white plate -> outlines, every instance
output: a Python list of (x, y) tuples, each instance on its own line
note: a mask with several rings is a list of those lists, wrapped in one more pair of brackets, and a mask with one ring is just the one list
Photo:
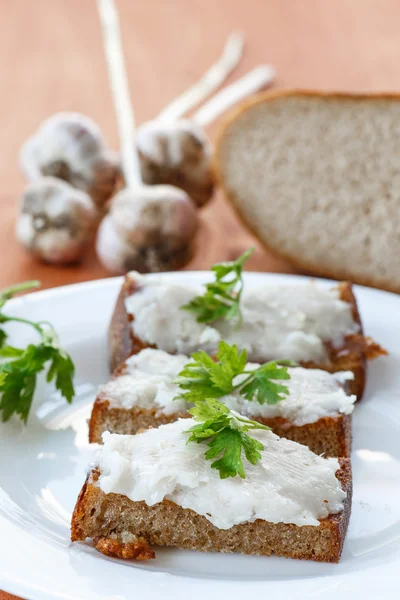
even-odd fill
[[(111, 279), (35, 293), (8, 303), (7, 312), (33, 319), (49, 319), (56, 327), (63, 343), (71, 353), (77, 368), (76, 380), (78, 395), (71, 408), (41, 381), (27, 429), (16, 420), (0, 426), (0, 588), (33, 600), (49, 598), (119, 599), (130, 598), (197, 599), (229, 597), (233, 600), (248, 597), (300, 598), (351, 599), (397, 598), (400, 566), (400, 380), (398, 376), (400, 352), (400, 296), (358, 286), (356, 291), (366, 332), (390, 350), (390, 356), (370, 364), (366, 395), (354, 414), (354, 449), (353, 453), (354, 499), (350, 525), (341, 562), (337, 565), (320, 564), (274, 557), (246, 557), (239, 555), (206, 554), (168, 549), (158, 551), (156, 560), (145, 563), (125, 562), (106, 558), (85, 544), (69, 544), (69, 521), (77, 495), (83, 483), (92, 450), (88, 447), (86, 421), (97, 385), (107, 379), (106, 334), (108, 323), (121, 280)], [(295, 282), (300, 278), (265, 274), (246, 274), (247, 285), (270, 281)], [(205, 281), (205, 273), (165, 274), (180, 280)], [(27, 342), (25, 327), (13, 326), (12, 334), (15, 344)]]

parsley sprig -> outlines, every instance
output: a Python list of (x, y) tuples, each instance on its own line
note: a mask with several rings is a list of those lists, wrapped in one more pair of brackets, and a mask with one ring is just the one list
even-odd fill
[(208, 449), (205, 453), (205, 458), (209, 460), (218, 459), (211, 463), (211, 468), (217, 469), (221, 479), (238, 476), (245, 479), (245, 472), (242, 457), (243, 452), (247, 460), (254, 465), (261, 459), (261, 452), (264, 448), (263, 444), (258, 440), (248, 435), (247, 432), (256, 429), (267, 430), (271, 428), (246, 418), (230, 410), (223, 404), (214, 398), (208, 398), (203, 401), (199, 400), (195, 402), (195, 406), (189, 410), (195, 420), (201, 422), (185, 432), (190, 434), (187, 442), (207, 442)]
[(244, 263), (250, 256), (253, 252), (255, 248), (251, 248), (245, 252), (235, 262), (225, 262), (217, 264), (211, 267), (211, 271), (215, 274), (215, 281), (211, 283), (205, 284), (206, 291), (203, 295), (194, 297), (189, 303), (180, 307), (184, 310), (191, 311), (197, 315), (196, 322), (203, 323), (210, 323), (220, 319), (236, 321), (236, 326), (240, 327), (242, 320), (242, 316), (240, 308), (240, 301), (243, 288), (242, 272)]
[(192, 353), (191, 360), (179, 374), (176, 382), (184, 392), (179, 396), (189, 402), (194, 402), (208, 398), (218, 398), (232, 393), (238, 390), (248, 401), (256, 400), (260, 404), (275, 404), (282, 400), (289, 392), (288, 387), (277, 381), (291, 379), (286, 367), (296, 365), (290, 361), (274, 361), (261, 365), (255, 369), (246, 369), (247, 359), (247, 353), (244, 349), (240, 353), (236, 345), (232, 346), (221, 340), (215, 360), (203, 351)]
[(35, 344), (31, 343), (25, 349), (6, 344), (7, 334), (4, 329), (0, 327), (0, 409), (3, 421), (7, 421), (15, 412), (26, 423), (29, 415), (37, 380), (37, 375), (49, 364), (46, 380), (49, 382), (54, 380), (56, 389), (60, 391), (63, 397), (70, 403), (74, 395), (73, 379), (74, 371), (74, 365), (69, 355), (60, 347), (58, 337), (52, 325), (46, 321), (35, 322), (22, 318), (10, 316), (3, 313), (3, 308), (7, 301), (20, 292), (27, 291), (38, 287), (40, 283), (36, 281), (29, 281), (7, 288), (0, 292), (0, 324), (15, 322), (31, 326), (39, 335), (39, 342)]

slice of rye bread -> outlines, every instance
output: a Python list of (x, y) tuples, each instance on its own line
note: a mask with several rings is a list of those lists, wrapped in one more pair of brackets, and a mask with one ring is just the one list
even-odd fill
[(287, 259), (304, 272), (336, 279), (349, 279), (353, 282), (400, 292), (400, 273), (397, 260), (400, 250), (398, 206), (400, 200), (398, 164), (400, 145), (398, 126), (400, 119), (400, 96), (393, 94), (351, 94), (288, 90), (260, 94), (232, 111), (222, 126), (217, 142), (214, 165), (217, 179), (243, 222), (258, 238), (270, 252)]
[[(313, 423), (298, 426), (283, 418), (279, 417), (271, 418), (251, 417), (255, 420), (270, 427), (278, 436), (292, 440), (307, 446), (316, 454), (322, 454), (327, 457), (349, 457), (351, 450), (352, 434), (351, 415), (339, 415), (335, 417), (324, 417)], [(105, 398), (97, 398), (93, 407), (89, 424), (89, 443), (102, 443), (102, 434), (106, 431), (113, 433), (133, 435), (145, 429), (162, 425), (173, 422), (180, 418), (191, 418), (190, 413), (163, 414), (156, 410), (137, 407), (129, 409), (118, 407), (110, 407), (109, 401)]]
[[(316, 454), (328, 457), (349, 457), (351, 452), (352, 434), (352, 415), (339, 414), (334, 417), (322, 417), (318, 421), (298, 426), (281, 417), (267, 418), (259, 416), (254, 416), (250, 418), (270, 427), (278, 436), (292, 440), (307, 446)], [(102, 434), (106, 431), (113, 433), (134, 435), (142, 430), (151, 427), (156, 428), (162, 425), (173, 422), (180, 418), (192, 418), (188, 412), (178, 412), (171, 414), (164, 414), (160, 409), (139, 407), (125, 408), (121, 406), (113, 406), (110, 398), (100, 391), (95, 401), (89, 422), (89, 443), (102, 443)], [(127, 369), (124, 363), (113, 375), (110, 379), (114, 379), (126, 373)]]
[(298, 526), (293, 524), (273, 523), (259, 519), (234, 526), (228, 530), (219, 529), (203, 516), (167, 500), (151, 506), (142, 501), (134, 502), (125, 496), (113, 493), (105, 494), (95, 483), (100, 473), (95, 470), (90, 474), (79, 495), (72, 518), (71, 541), (92, 539), (97, 550), (109, 556), (132, 559), (145, 560), (156, 557), (151, 546), (170, 546), (191, 550), (221, 552), (236, 552), (253, 555), (275, 555), (293, 558), (335, 563), (340, 560), (351, 511), (352, 483), (350, 459), (340, 459), (340, 469), (336, 475), (347, 495), (344, 504), (344, 510), (340, 513), (321, 520), (319, 526)]
[[(324, 369), (330, 372), (345, 371), (352, 371), (355, 379), (349, 383), (349, 392), (361, 399), (364, 390), (366, 377), (366, 360), (388, 353), (370, 338), (363, 335), (362, 325), (355, 296), (350, 282), (339, 282), (338, 287), (340, 294), (340, 299), (351, 305), (354, 320), (360, 325), (359, 333), (346, 336), (343, 346), (336, 348), (330, 343), (325, 344), (330, 360), (329, 364), (317, 364), (312, 362), (300, 363), (303, 367)], [(132, 316), (127, 313), (124, 300), (138, 289), (132, 278), (126, 277), (117, 300), (109, 328), (109, 363), (111, 372), (115, 371), (128, 357), (147, 347), (154, 347), (140, 340), (134, 333), (134, 322)]]

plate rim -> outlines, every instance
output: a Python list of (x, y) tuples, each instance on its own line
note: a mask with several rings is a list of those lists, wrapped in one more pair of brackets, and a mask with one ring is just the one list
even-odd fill
[[(104, 286), (111, 288), (116, 285), (122, 285), (125, 275), (89, 280), (41, 289), (34, 290), (19, 296), (13, 298), (8, 301), (8, 306), (19, 306), (28, 301), (38, 300), (70, 292), (80, 291), (83, 288), (91, 289), (100, 288)], [(400, 298), (400, 294), (371, 286), (354, 283), (349, 279), (334, 279), (304, 274), (261, 271), (242, 271), (245, 278), (253, 277), (258, 278), (285, 279), (301, 281), (314, 281), (318, 284), (327, 285), (334, 285), (344, 281), (348, 281), (356, 291), (359, 290), (363, 293), (372, 293), (394, 298)], [(174, 279), (189, 276), (187, 277), (195, 279), (198, 277), (204, 278), (205, 274), (210, 273), (209, 269), (202, 270), (172, 271), (156, 273), (138, 274), (151, 278), (156, 278), (160, 277), (168, 279)]]
[[(122, 284), (123, 277), (119, 276), (86, 281), (35, 291), (13, 299), (8, 302), (10, 307), (22, 307), (31, 303), (37, 303), (43, 301), (51, 301), (59, 295), (70, 294), (79, 294), (87, 290), (115, 288)], [(0, 588), (9, 593), (31, 598), (33, 600), (46, 600), (52, 598), (57, 598), (61, 600), (71, 600), (78, 597), (63, 591), (46, 588), (45, 584), (39, 585), (9, 577), (0, 563)], [(336, 280), (314, 277), (306, 275), (252, 271), (244, 271), (245, 278), (299, 281), (312, 280), (325, 286), (335, 284)], [(200, 277), (204, 279), (209, 270), (199, 270), (195, 271), (176, 271), (165, 273), (149, 274), (151, 278), (160, 276), (167, 279), (184, 278), (196, 279)], [(236, 587), (245, 583), (253, 593), (257, 591), (258, 585), (268, 586), (270, 591), (277, 583), (282, 590), (293, 580), (288, 579), (287, 581), (253, 581), (249, 580), (243, 581), (233, 580)], [(370, 295), (382, 295), (386, 297), (400, 300), (400, 295), (393, 292), (365, 286), (354, 284), (355, 291)], [(187, 594), (186, 582), (206, 582), (211, 580), (181, 575), (173, 577), (176, 583), (179, 579), (183, 583)], [(212, 580), (214, 585), (218, 582), (217, 588), (233, 581), (225, 579), (226, 580)], [(0, 515), (0, 530), (2, 526), (5, 521), (12, 529), (16, 526)], [(158, 576), (153, 572), (148, 570), (146, 574), (150, 576)], [(174, 589), (173, 596), (178, 598), (178, 590)], [(313, 581), (322, 578), (318, 575), (312, 579)], [(90, 595), (90, 598), (101, 597), (101, 595)], [(331, 581), (331, 574), (326, 578)], [(175, 583), (175, 588), (182, 587)], [(68, 559), (69, 552), (64, 553)], [(199, 587), (209, 587), (208, 584)]]

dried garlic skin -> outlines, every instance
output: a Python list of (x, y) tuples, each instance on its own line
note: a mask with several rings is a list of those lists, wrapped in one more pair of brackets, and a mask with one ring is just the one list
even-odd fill
[(168, 184), (182, 189), (189, 195), (198, 207), (205, 205), (211, 198), (214, 190), (214, 180), (211, 163), (212, 157), (212, 147), (210, 142), (201, 127), (193, 121), (187, 120), (164, 121), (155, 119), (140, 126), (137, 131), (136, 142), (140, 160), (143, 182), (149, 185), (162, 184)]
[(140, 186), (136, 189), (125, 189), (118, 193), (112, 200), (109, 214), (102, 220), (97, 237), (97, 253), (102, 264), (113, 273), (124, 273), (130, 270), (136, 270), (143, 273), (166, 271), (182, 268), (189, 262), (193, 255), (196, 234), (199, 223), (197, 211), (191, 199), (181, 190), (165, 184), (155, 186)]
[(30, 252), (36, 257), (46, 262), (59, 265), (75, 263), (82, 259), (87, 248), (93, 239), (98, 219), (98, 212), (90, 196), (84, 192), (76, 189), (67, 183), (56, 178), (50, 177), (45, 177), (28, 185), (22, 195), (20, 211), (16, 225), (16, 236), (18, 241)]
[(96, 123), (89, 118), (78, 113), (57, 113), (42, 123), (38, 130), (24, 145), (21, 151), (20, 158), (21, 167), (28, 181), (34, 181), (43, 176), (51, 176), (66, 181), (76, 188), (88, 193), (99, 208), (103, 209), (115, 190), (119, 172), (119, 168), (116, 155), (107, 148), (101, 132)]

